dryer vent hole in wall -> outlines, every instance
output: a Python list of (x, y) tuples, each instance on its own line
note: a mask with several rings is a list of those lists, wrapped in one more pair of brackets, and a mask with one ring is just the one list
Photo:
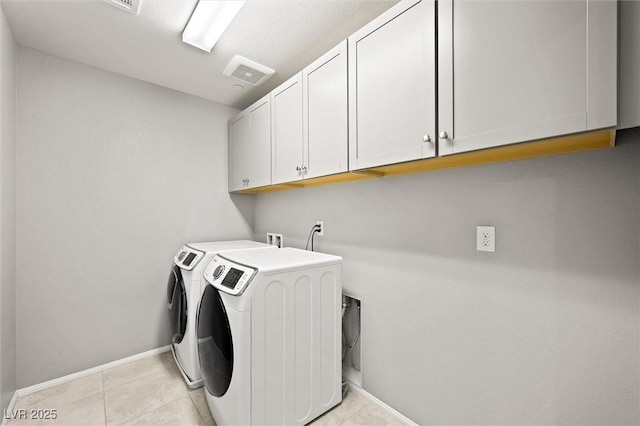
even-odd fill
[(347, 295), (342, 295), (342, 348), (343, 391), (343, 395), (346, 390), (346, 379), (358, 386), (362, 386), (361, 357), (361, 301), (352, 297)]
[(283, 234), (267, 233), (267, 245), (273, 245), (279, 248), (283, 247)]

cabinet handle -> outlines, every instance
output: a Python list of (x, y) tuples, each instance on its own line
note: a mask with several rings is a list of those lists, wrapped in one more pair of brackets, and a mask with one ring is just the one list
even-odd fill
[(447, 132), (446, 131), (442, 131), (439, 136), (440, 136), (441, 139), (448, 139), (448, 137), (449, 137)]
[(296, 166), (296, 171), (301, 172), (301, 167), (300, 166)]
[(305, 173), (306, 175), (307, 169), (307, 167), (306, 166), (302, 166), (301, 169), (304, 175)]
[(430, 135), (426, 134), (427, 135), (424, 135), (422, 139), (423, 141), (424, 142), (429, 143), (427, 142), (432, 142)]

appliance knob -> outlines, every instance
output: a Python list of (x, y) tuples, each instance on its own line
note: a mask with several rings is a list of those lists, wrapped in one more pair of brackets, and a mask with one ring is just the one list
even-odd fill
[(214, 271), (213, 275), (214, 279), (218, 279), (222, 274), (225, 268), (223, 265), (218, 265)]

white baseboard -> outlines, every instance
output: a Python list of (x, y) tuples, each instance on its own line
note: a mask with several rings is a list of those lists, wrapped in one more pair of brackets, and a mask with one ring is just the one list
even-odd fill
[[(13, 397), (22, 397), (37, 392), (68, 382), (116, 367), (166, 352), (170, 350), (170, 345), (154, 349), (138, 354), (111, 362), (91, 368), (74, 373), (55, 379), (28, 387), (16, 390)], [(4, 421), (1, 425), (4, 426)]]
[[(7, 408), (6, 407), (6, 412), (10, 412), (10, 410), (13, 410), (18, 397), (17, 391), (15, 391), (11, 399)], [(3, 414), (2, 419), (2, 423), (1, 421), (0, 426), (5, 426), (7, 422), (8, 419)]]
[(359, 394), (367, 399), (376, 405), (384, 411), (391, 416), (395, 418), (404, 425), (411, 426), (417, 426), (417, 424), (399, 412), (388, 405), (360, 387), (351, 382), (352, 381), (347, 380), (347, 383), (349, 390)]

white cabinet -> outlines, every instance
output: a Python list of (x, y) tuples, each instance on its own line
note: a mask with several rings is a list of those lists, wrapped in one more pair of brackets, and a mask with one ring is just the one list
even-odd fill
[(270, 100), (269, 96), (265, 96), (232, 119), (229, 123), (228, 129), (229, 183), (229, 191), (235, 191), (271, 185), (271, 121)]
[(300, 72), (271, 92), (272, 124), (271, 157), (272, 183), (275, 184), (289, 182), (302, 178), (303, 170), (303, 123), (302, 100), (302, 73)]
[(312, 178), (344, 172), (348, 170), (348, 107), (347, 48), (347, 41), (345, 40), (303, 70), (303, 122), (304, 126), (303, 155), (304, 178)]
[[(400, 173), (455, 166), (458, 159), (466, 157), (465, 164), (495, 161), (495, 150), (466, 156), (419, 161), (430, 158), (615, 127), (617, 122), (617, 3), (609, 0), (509, 0), (402, 0), (231, 121), (229, 128), (230, 191), (294, 182), (302, 186), (366, 175)], [(640, 10), (633, 2), (624, 2), (619, 9), (625, 14), (621, 45), (627, 66), (621, 70), (625, 125), (640, 125), (640, 104), (634, 71), (640, 62), (633, 52), (640, 43), (634, 25)], [(532, 150), (504, 148), (500, 159), (511, 159), (587, 148), (583, 140), (563, 138)], [(609, 145), (611, 132), (593, 132), (589, 147)], [(306, 182), (299, 181), (335, 174), (340, 176)]]
[(640, 5), (640, 1), (624, 0), (619, 2), (620, 13), (619, 68), (619, 74), (620, 80), (618, 85), (619, 103), (618, 128), (622, 129), (640, 126)]
[(323, 176), (348, 171), (348, 159), (347, 64), (347, 47), (345, 41), (324, 55), (295, 76), (272, 91), (272, 182), (276, 184)]
[(436, 127), (435, 60), (435, 0), (417, 1), (402, 1), (364, 27), (349, 38), (349, 170), (355, 170), (435, 156)]
[(438, 5), (438, 108), (439, 155), (444, 155), (608, 127), (616, 126), (616, 3), (611, 1), (574, 0), (556, 1), (491, 1), (439, 0)]

